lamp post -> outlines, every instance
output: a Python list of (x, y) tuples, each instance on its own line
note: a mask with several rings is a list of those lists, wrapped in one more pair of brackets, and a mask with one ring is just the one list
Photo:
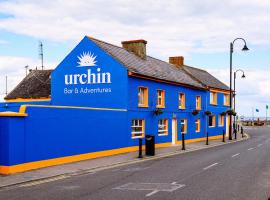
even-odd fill
[[(243, 46), (242, 51), (246, 51), (249, 50), (246, 44), (246, 41), (242, 38), (237, 38), (233, 40), (234, 41), (230, 43), (230, 109), (232, 109), (232, 58), (233, 50), (234, 42), (238, 40), (242, 40), (244, 43), (244, 48)], [(229, 140), (232, 140), (232, 118), (230, 115), (229, 122)]]
[[(236, 88), (235, 84), (236, 82), (236, 78), (237, 72), (242, 72), (242, 74), (241, 78), (245, 78), (246, 77), (243, 70), (241, 69), (237, 69), (234, 73), (234, 88), (233, 86), (234, 96), (233, 94), (234, 100), (233, 106), (234, 108), (234, 112), (236, 112), (235, 109), (236, 93)], [(234, 128), (236, 128), (236, 116), (234, 116)]]

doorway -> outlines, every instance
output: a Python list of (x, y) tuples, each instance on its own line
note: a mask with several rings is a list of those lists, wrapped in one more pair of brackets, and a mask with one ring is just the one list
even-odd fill
[(177, 139), (177, 119), (172, 119), (172, 145), (176, 145), (177, 141), (178, 137)]

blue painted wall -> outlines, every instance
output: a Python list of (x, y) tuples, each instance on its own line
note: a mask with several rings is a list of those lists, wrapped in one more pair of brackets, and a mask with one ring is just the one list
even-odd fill
[(50, 105), (51, 103), (51, 101), (26, 101), (22, 102), (0, 102), (0, 112), (8, 112), (6, 111), (18, 112), (20, 108), (21, 105), (30, 105), (28, 104), (35, 105)]
[[(206, 120), (206, 116), (204, 114), (207, 105), (206, 102), (207, 90), (198, 90), (185, 87), (181, 86), (178, 86), (141, 79), (135, 78), (129, 78), (129, 87), (128, 91), (129, 99), (128, 105), (129, 115), (129, 124), (131, 124), (131, 120), (138, 118), (145, 119), (146, 130), (146, 134), (151, 134), (156, 136), (157, 143), (172, 142), (172, 123), (173, 115), (177, 115), (176, 116), (178, 122), (177, 126), (178, 132), (178, 140), (181, 140), (180, 125), (181, 119), (187, 119), (188, 124), (186, 138), (188, 139), (205, 137)], [(139, 86), (147, 87), (149, 94), (149, 108), (138, 108), (138, 88)], [(163, 114), (156, 116), (153, 112), (156, 108), (156, 90), (158, 89), (165, 90), (165, 108), (161, 110), (163, 110)], [(168, 119), (169, 131), (167, 136), (158, 136), (158, 119)], [(186, 109), (182, 110), (178, 108), (178, 93), (184, 93), (186, 97)], [(202, 99), (202, 108), (198, 115), (192, 115), (192, 111), (196, 109), (196, 96), (200, 95)], [(195, 119), (201, 119), (201, 132), (195, 132)]]
[[(84, 106), (94, 107), (119, 108), (127, 108), (127, 69), (124, 67), (112, 57), (101, 49), (86, 36), (72, 51), (57, 67), (52, 74), (52, 104), (57, 105)], [(89, 69), (93, 75), (91, 77), (93, 82), (93, 76), (95, 76), (97, 81), (98, 72), (102, 79), (102, 73), (110, 73), (110, 83), (101, 83), (97, 84), (91, 83), (84, 83), (89, 79), (84, 76), (88, 74)], [(87, 53), (93, 55), (95, 62), (96, 60), (95, 66), (80, 66), (80, 57)], [(76, 85), (74, 82), (71, 84), (66, 84), (65, 80), (65, 76), (70, 77), (69, 75), (82, 76), (80, 75), (84, 74), (82, 78), (83, 83), (79, 83), (78, 79)], [(108, 82), (108, 74), (104, 74), (105, 77)]]
[[(223, 94), (218, 93), (218, 106), (209, 105), (210, 94), (209, 91), (195, 89), (147, 80), (132, 77), (128, 77), (126, 68), (101, 49), (86, 36), (75, 48), (59, 65), (52, 74), (52, 100), (49, 102), (29, 102), (29, 104), (59, 105), (70, 106), (126, 109), (127, 111), (90, 110), (69, 108), (49, 108), (27, 107), (28, 117), (0, 117), (0, 165), (12, 165), (29, 162), (49, 159), (100, 151), (132, 146), (137, 146), (138, 139), (131, 139), (131, 123), (132, 119), (145, 119), (146, 134), (156, 135), (156, 143), (172, 142), (172, 122), (173, 116), (176, 116), (178, 123), (178, 140), (181, 140), (180, 129), (180, 123), (181, 119), (187, 119), (188, 125), (186, 139), (201, 138), (206, 136), (206, 131), (209, 131), (209, 136), (220, 135), (225, 127), (218, 127), (218, 114), (227, 110), (229, 108), (223, 105)], [(106, 73), (110, 73), (110, 81), (97, 84), (85, 83), (88, 70), (97, 75), (98, 71)], [(158, 116), (154, 115), (153, 110), (156, 109), (156, 89), (161, 89), (165, 90), (165, 107), (162, 114)], [(149, 108), (138, 108), (138, 86), (148, 87), (149, 95)], [(158, 136), (158, 119), (168, 119), (168, 128), (169, 132), (167, 136)], [(0, 105), (0, 111), (18, 111), (21, 104), (28, 104), (28, 102), (21, 103), (9, 103), (7, 109), (4, 103)], [(207, 109), (216, 115), (216, 128), (209, 128), (207, 118), (204, 113)], [(89, 55), (94, 55), (96, 63), (92, 62), (92, 66), (84, 66), (79, 59), (83, 55)], [(186, 109), (182, 110), (178, 110), (178, 93), (185, 92), (186, 100)], [(195, 110), (196, 98), (197, 94), (202, 97), (202, 108), (199, 114), (194, 117), (191, 110)], [(66, 75), (77, 75), (77, 83), (70, 84), (65, 79)], [(195, 133), (195, 120), (201, 118), (201, 132)], [(110, 92), (99, 92), (106, 89), (110, 89)], [(79, 83), (80, 76), (82, 81)]]

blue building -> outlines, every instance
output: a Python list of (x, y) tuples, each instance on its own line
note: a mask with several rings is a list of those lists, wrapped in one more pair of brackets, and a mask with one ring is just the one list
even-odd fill
[(179, 144), (181, 140), (181, 134), (185, 134), (187, 142), (204, 141), (208, 131), (211, 140), (221, 138), (222, 132), (228, 130), (228, 117), (226, 112), (229, 108), (229, 88), (209, 73), (203, 70), (185, 65), (183, 56), (169, 57), (169, 63), (146, 55), (146, 40), (136, 40), (122, 42), (122, 48), (90, 37), (85, 37), (66, 57), (54, 70), (34, 70), (5, 98), (6, 102), (0, 103), (0, 173), (7, 174), (54, 165), (134, 151), (138, 150), (138, 138), (143, 138), (149, 134), (155, 136), (157, 148)]

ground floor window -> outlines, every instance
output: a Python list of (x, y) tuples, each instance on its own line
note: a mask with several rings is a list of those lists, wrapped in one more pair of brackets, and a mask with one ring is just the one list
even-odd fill
[(181, 133), (187, 133), (187, 119), (182, 119), (181, 122)]
[(132, 131), (132, 138), (137, 138), (144, 137), (145, 131), (145, 120), (141, 119), (133, 119), (132, 122), (132, 127), (131, 125)]
[(166, 119), (161, 119), (159, 120), (158, 121), (158, 135), (161, 135), (159, 136), (164, 135), (168, 135), (168, 120)]
[(215, 127), (216, 125), (216, 116), (215, 115), (211, 115), (210, 117), (209, 115), (209, 127)]
[(196, 119), (195, 122), (196, 132), (200, 132), (201, 127), (201, 123), (200, 119)]
[(219, 115), (219, 124), (218, 122), (219, 126), (224, 126), (224, 115)]

